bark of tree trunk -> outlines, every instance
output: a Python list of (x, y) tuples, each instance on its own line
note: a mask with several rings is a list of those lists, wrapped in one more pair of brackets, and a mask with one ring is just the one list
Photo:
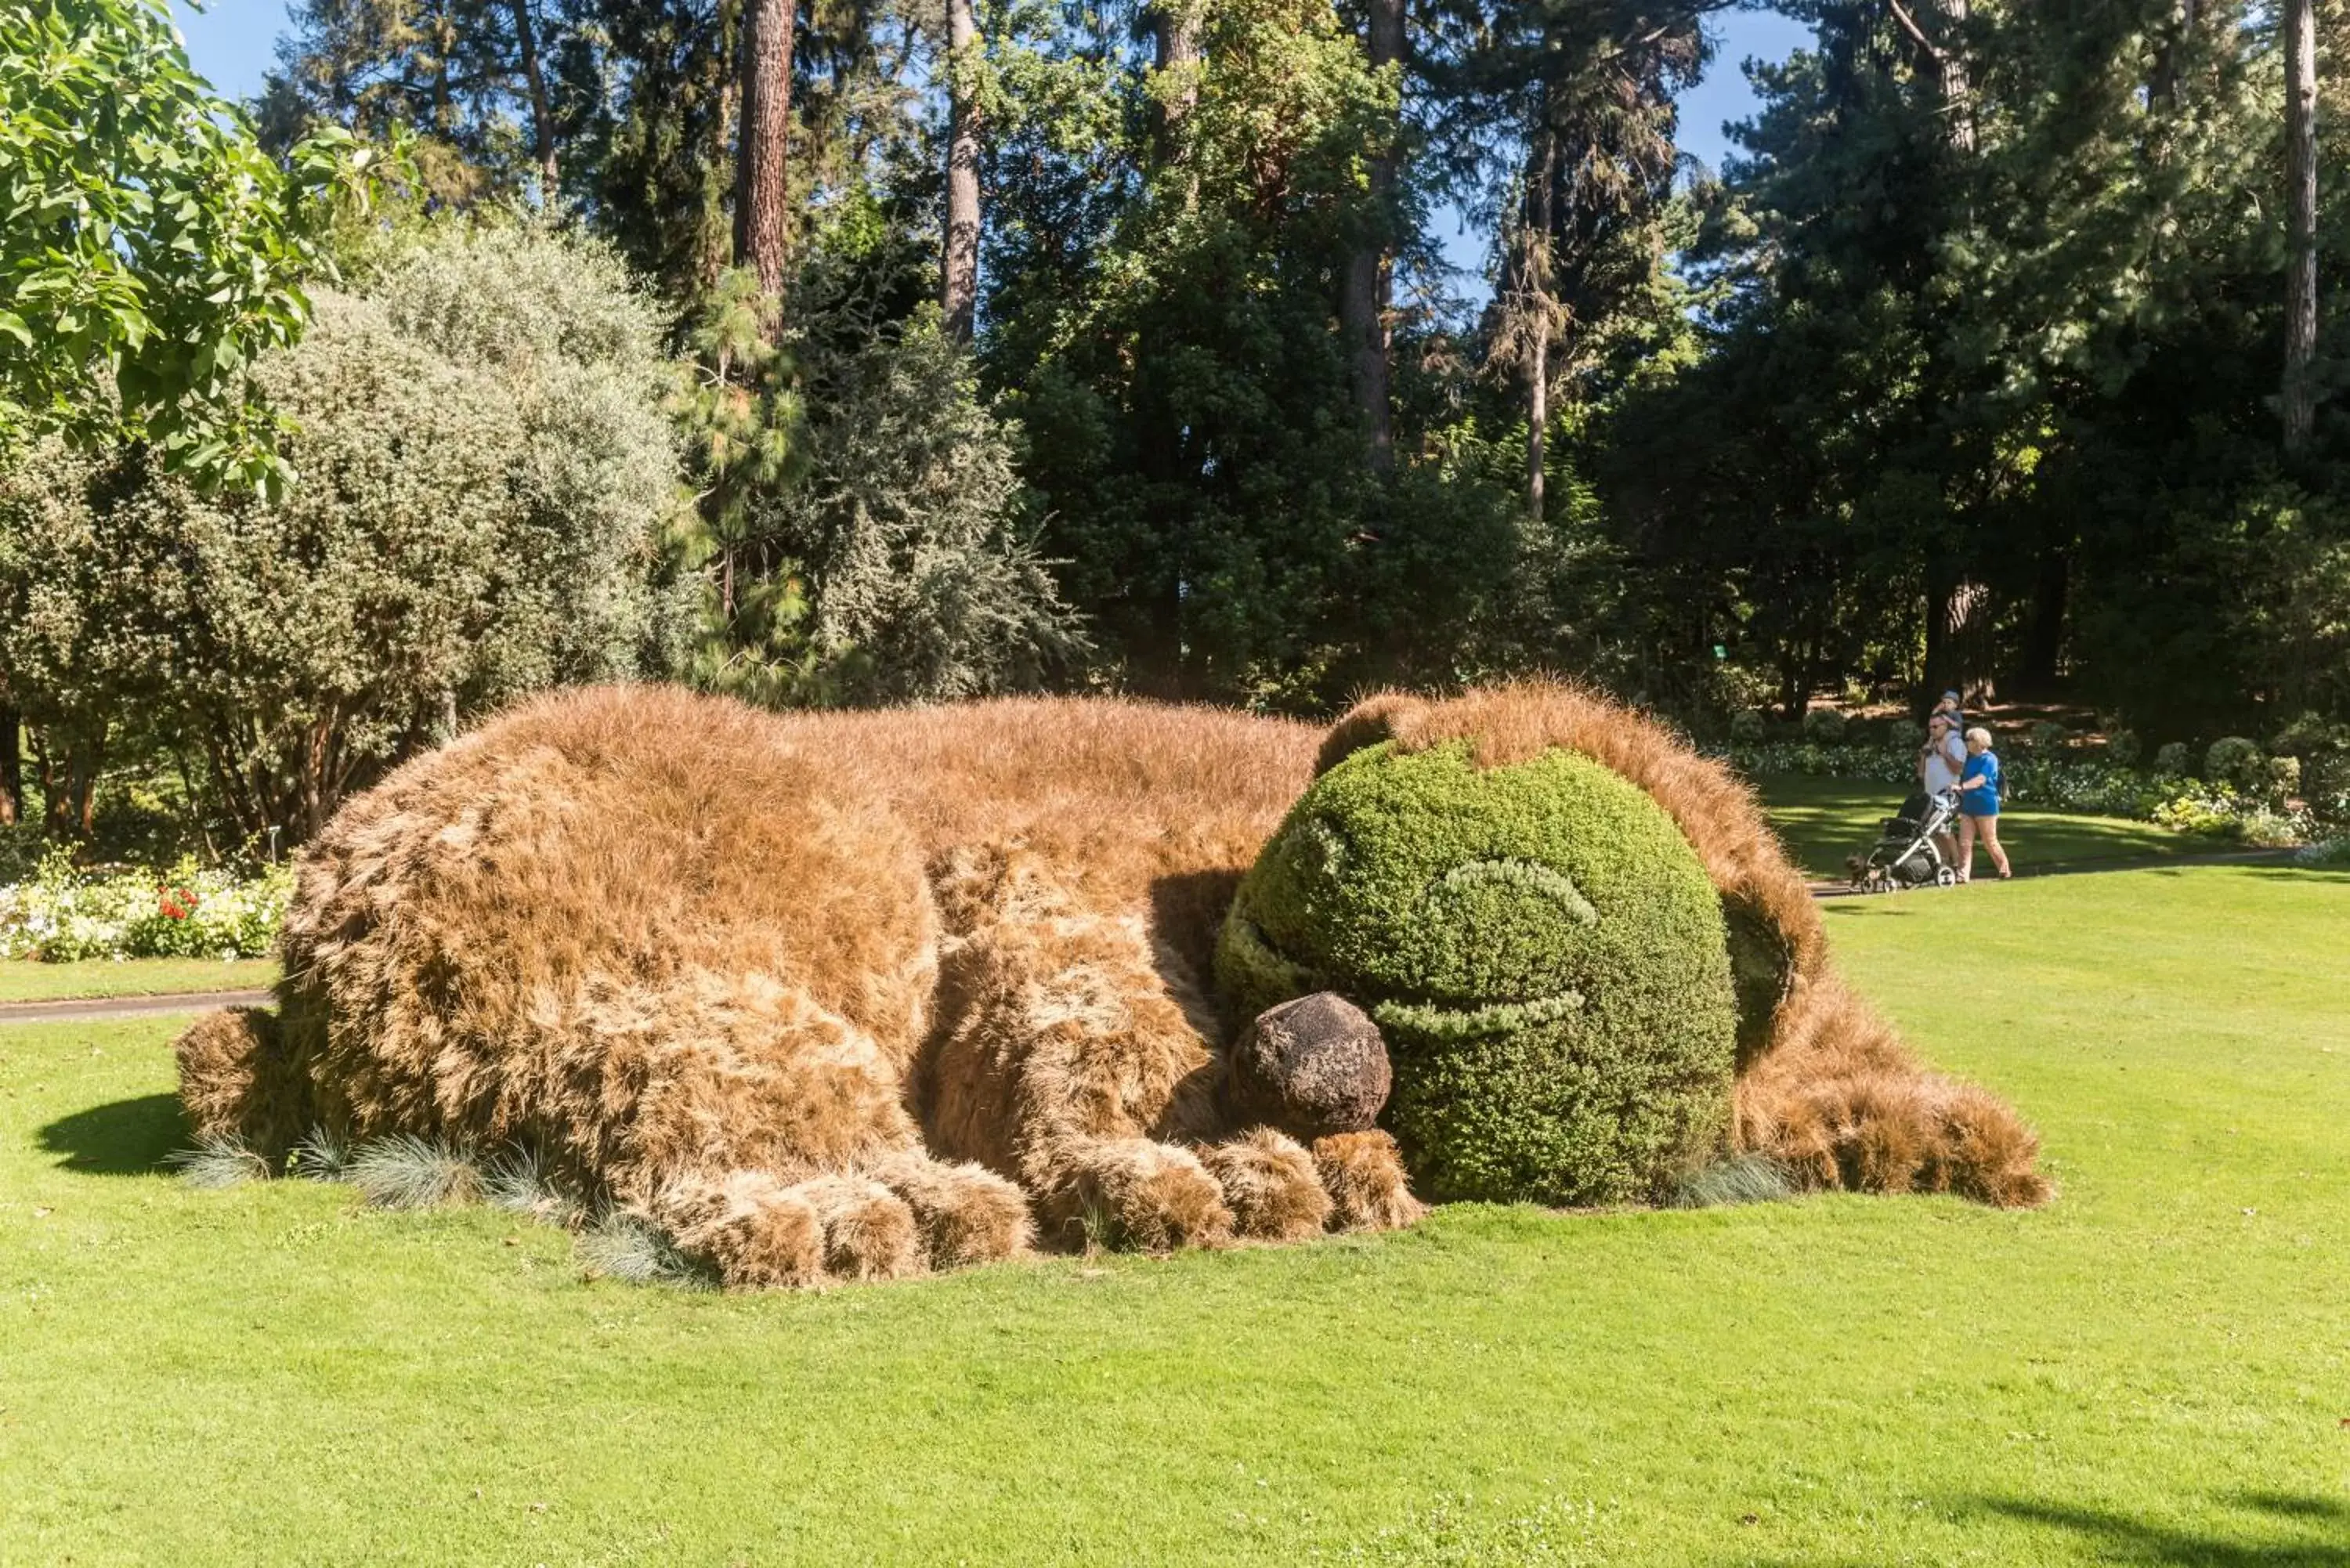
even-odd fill
[(2306, 446), (2314, 427), (2315, 395), (2313, 375), (2317, 337), (2317, 161), (2316, 140), (2317, 86), (2314, 0), (2285, 0), (2282, 22), (2285, 33), (2287, 176), (2289, 217), (2284, 364), (2281, 391), (2283, 446), (2288, 452), (2298, 453)]
[(445, 3), (435, 7), (431, 16), (430, 28), (434, 57), (431, 90), (433, 128), (435, 132), (445, 137), (454, 130), (456, 119), (450, 78), (450, 60), (454, 48), (456, 26)]
[(1929, 597), (1924, 690), (1918, 695), (1916, 711), (1921, 719), (1936, 696), (1945, 690), (1959, 690), (1969, 702), (1991, 699), (1998, 690), (1992, 673), (1994, 602), (1987, 586), (1969, 579), (1951, 562), (1930, 563), (1928, 572)]
[(2063, 549), (2051, 549), (2043, 556), (2018, 669), (2018, 686), (2022, 694), (2045, 697), (2053, 694), (2059, 679), (2064, 628), (2069, 599), (2069, 559)]
[(785, 270), (787, 151), (796, 0), (750, 0), (744, 8), (741, 59), (741, 129), (737, 142), (734, 251), (735, 265), (752, 268), (769, 304), (770, 326), (779, 313)]
[[(1369, 164), (1368, 196), (1376, 227), (1350, 259), (1342, 297), (1342, 325), (1353, 361), (1354, 381), (1361, 422), (1369, 438), (1372, 467), (1382, 474), (1392, 471), (1394, 459), (1389, 389), (1390, 338), (1387, 320), (1392, 285), (1392, 201), (1398, 169), (1399, 124), (1386, 128), (1386, 145), (1375, 150)], [(1375, 71), (1402, 60), (1406, 43), (1404, 0), (1368, 0), (1367, 61)]]
[(12, 707), (0, 704), (0, 826), (13, 826), (22, 821), (25, 809), (23, 767), (21, 746), (21, 714)]
[(1939, 0), (1938, 8), (1940, 17), (1939, 90), (1943, 111), (1950, 119), (1948, 133), (1951, 149), (1962, 153), (1972, 153), (1977, 140), (1971, 101), (1970, 75), (1962, 32), (1970, 14), (1970, 0)]
[[(1150, 12), (1155, 68), (1160, 73), (1195, 66), (1202, 59), (1201, 7), (1199, 0), (1156, 0)], [(1198, 99), (1197, 80), (1188, 78), (1171, 97), (1161, 99), (1159, 112), (1159, 150), (1162, 161), (1173, 155), (1174, 133)]]
[(2158, 48), (2148, 85), (2149, 100), (2172, 113), (2183, 106), (2184, 96), (2181, 79), (2181, 57), (2198, 25), (2199, 0), (2175, 0), (2168, 31)]
[(1549, 357), (1553, 313), (1551, 263), (1554, 221), (1554, 191), (1556, 175), (1556, 142), (1546, 120), (1536, 131), (1536, 145), (1530, 158), (1525, 222), (1521, 263), (1524, 306), (1534, 320), (1528, 350), (1527, 384), (1528, 440), (1526, 460), (1526, 506), (1529, 516), (1539, 523), (1544, 516), (1546, 439), (1549, 407)]
[(45, 831), (51, 838), (88, 837), (94, 828), (96, 783), (103, 747), (103, 740), (68, 746), (61, 754), (52, 754), (45, 746), (40, 753), (38, 769), (44, 799)]
[(509, 0), (519, 60), (532, 109), (535, 147), (543, 177), (543, 199), (552, 202), (557, 184), (558, 170), (554, 121), (531, 13), (531, 0)]
[(981, 124), (973, 98), (976, 34), (972, 0), (947, 0), (949, 32), (948, 79), (951, 129), (947, 179), (947, 209), (942, 247), (941, 300), (946, 329), (956, 341), (969, 342), (974, 327), (982, 216), (979, 171)]

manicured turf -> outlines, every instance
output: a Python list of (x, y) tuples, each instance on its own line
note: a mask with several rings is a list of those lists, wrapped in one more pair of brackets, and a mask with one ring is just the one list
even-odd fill
[(799, 1296), (729, 1297), (579, 1282), (562, 1236), (479, 1210), (403, 1216), (359, 1210), (348, 1190), (294, 1182), (196, 1192), (151, 1169), (183, 1137), (168, 1091), (167, 1023), (0, 1031), (0, 1563), (2165, 1563), (2340, 1568), (2350, 1557), (2350, 1005), (2341, 973), (2350, 876), (2242, 867), (2078, 877), (1831, 907), (1847, 967), (1934, 1057), (2012, 1096), (2042, 1127), (2063, 1196), (2042, 1212), (2002, 1214), (1947, 1199), (1824, 1199), (1746, 1210), (1571, 1216), (1454, 1208), (1406, 1234), (1283, 1250), (1014, 1264), (942, 1280)]
[(278, 970), (274, 960), (221, 961), (215, 959), (140, 959), (51, 963), (0, 961), (0, 1002), (39, 1001), (75, 998), (156, 995), (186, 992), (260, 989), (274, 984)]
[[(1813, 876), (1843, 879), (1846, 857), (1865, 851), (1876, 839), (1881, 823), (1899, 806), (1903, 792), (1899, 787), (1837, 779), (1773, 775), (1756, 783), (1772, 820), (1794, 858)], [(2001, 837), (2019, 872), (2224, 851), (2230, 844), (2168, 830), (2147, 822), (2017, 807), (2002, 813)], [(1988, 857), (1979, 855), (1978, 871), (1989, 872)]]
[[(157, 994), (169, 992), (264, 988), (276, 981), (276, 968), (271, 961), (134, 960), (54, 964), (0, 961), (0, 1002)], [(1773, 776), (1759, 783), (1772, 818), (1797, 861), (1814, 876), (1842, 877), (1845, 857), (1872, 842), (1878, 822), (1899, 803), (1898, 788), (1831, 779)], [(2026, 868), (2154, 857), (2226, 847), (2208, 840), (2178, 835), (2143, 822), (2025, 810), (2012, 812), (2005, 831), (2019, 867)]]

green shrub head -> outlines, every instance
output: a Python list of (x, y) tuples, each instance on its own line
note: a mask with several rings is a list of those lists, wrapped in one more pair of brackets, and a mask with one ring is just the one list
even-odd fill
[(2270, 749), (2272, 753), (2307, 760), (2337, 756), (2350, 752), (2350, 724), (2335, 722), (2316, 712), (2305, 712), (2280, 730)]
[(2158, 748), (2155, 758), (2155, 769), (2158, 774), (2174, 777), (2186, 774), (2189, 765), (2189, 749), (2184, 742), (2170, 742)]
[(1808, 711), (1803, 717), (1802, 731), (1805, 739), (1822, 745), (1840, 744), (1846, 737), (1846, 721), (1843, 713), (1832, 708), (1819, 708)]
[(2205, 753), (2203, 776), (2208, 782), (2230, 784), (2241, 788), (2259, 788), (2266, 784), (2264, 761), (2257, 744), (2247, 737), (2227, 736), (2213, 742)]
[(2290, 796), (2299, 794), (2303, 781), (2303, 764), (2300, 757), (2286, 755), (2268, 757), (2264, 763), (2265, 783), (2270, 792), (2279, 796)]
[(2053, 721), (2043, 721), (2033, 724), (2029, 732), (2030, 745), (2034, 752), (2053, 753), (2064, 750), (2072, 739), (2072, 731), (2063, 723)]
[(1424, 1196), (1592, 1204), (1652, 1198), (1719, 1146), (1727, 1116), (1736, 1022), (1723, 918), (1714, 888), (1675, 823), (1645, 792), (1588, 758), (1556, 749), (1527, 763), (1481, 770), (1461, 741), (1408, 754), (1378, 743), (1343, 760), (1305, 793), (1242, 885), (1223, 930), (1216, 962), (1223, 992), (1242, 1017), (1289, 998), (1327, 988), (1346, 995), (1378, 1021), (1391, 1055), (1395, 1085), (1382, 1120), (1398, 1137)]
[(2105, 753), (2106, 760), (2116, 765), (2125, 767), (2137, 765), (2142, 755), (2142, 746), (2139, 737), (2132, 731), (2126, 729), (2116, 729), (2109, 733), (2105, 743)]
[(1733, 715), (1730, 724), (1730, 733), (1731, 741), (1743, 744), (1754, 744), (1762, 742), (1765, 738), (1767, 732), (1765, 717), (1759, 710), (1742, 710)]

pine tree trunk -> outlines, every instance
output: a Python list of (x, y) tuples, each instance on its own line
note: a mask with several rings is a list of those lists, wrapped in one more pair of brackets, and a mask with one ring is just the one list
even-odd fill
[(22, 821), (24, 814), (24, 781), (21, 745), (21, 714), (12, 707), (0, 704), (0, 826), (13, 826)]
[(785, 273), (786, 174), (795, 0), (750, 0), (745, 8), (741, 58), (741, 130), (737, 143), (734, 265), (753, 269), (772, 312), (778, 311)]
[(2017, 685), (2021, 695), (2047, 697), (2054, 695), (2059, 680), (2064, 630), (2069, 602), (2069, 560), (2064, 549), (2052, 549), (2043, 555), (2022, 649)]
[(515, 34), (519, 62), (531, 105), (536, 151), (541, 169), (544, 200), (552, 202), (556, 190), (558, 175), (554, 121), (531, 13), (531, 0), (509, 0)]
[(1970, 154), (1977, 147), (1969, 71), (1962, 33), (1970, 14), (1970, 0), (1939, 0), (1937, 7), (1940, 16), (1939, 69), (1940, 106), (1949, 122), (1946, 131), (1952, 150)]
[(451, 85), (450, 62), (455, 47), (456, 26), (445, 0), (432, 11), (428, 32), (432, 41), (433, 61), (431, 92), (433, 132), (446, 138), (454, 132), (457, 119)]
[(969, 342), (974, 327), (982, 218), (979, 167), (981, 153), (979, 113), (973, 97), (977, 37), (971, 0), (947, 0), (949, 28), (948, 83), (951, 129), (947, 179), (947, 209), (942, 247), (941, 301), (947, 332), (957, 341)]
[[(1202, 57), (1201, 0), (1156, 0), (1150, 14), (1156, 70), (1163, 73), (1197, 65)], [(1172, 155), (1175, 131), (1198, 99), (1197, 80), (1187, 78), (1181, 88), (1170, 98), (1160, 100), (1159, 128), (1159, 151), (1162, 161)]]
[[(1369, 162), (1368, 200), (1376, 225), (1369, 239), (1351, 255), (1342, 298), (1342, 327), (1353, 362), (1353, 377), (1361, 423), (1369, 436), (1372, 467), (1384, 474), (1393, 468), (1393, 438), (1389, 390), (1390, 338), (1387, 320), (1392, 281), (1392, 205), (1398, 169), (1399, 125), (1386, 128), (1386, 145), (1375, 150)], [(1368, 0), (1367, 59), (1374, 71), (1401, 60), (1406, 43), (1404, 0)]]
[(2284, 366), (2281, 390), (2284, 449), (2296, 454), (2306, 446), (2314, 427), (2315, 394), (2313, 374), (2317, 339), (2317, 162), (2316, 141), (2317, 85), (2314, 0), (2285, 0), (2282, 21), (2285, 36), (2287, 178), (2289, 219)]
[(2167, 33), (2158, 47), (2148, 86), (2149, 101), (2173, 113), (2184, 105), (2181, 78), (2181, 58), (2196, 29), (2199, 14), (2198, 0), (2175, 0)]
[(1546, 120), (1536, 132), (1536, 145), (1530, 161), (1522, 260), (1522, 286), (1527, 296), (1524, 306), (1535, 322), (1529, 347), (1526, 381), (1528, 428), (1526, 467), (1526, 507), (1529, 517), (1538, 522), (1544, 518), (1546, 441), (1549, 409), (1549, 360), (1554, 307), (1550, 258), (1553, 241), (1556, 142)]

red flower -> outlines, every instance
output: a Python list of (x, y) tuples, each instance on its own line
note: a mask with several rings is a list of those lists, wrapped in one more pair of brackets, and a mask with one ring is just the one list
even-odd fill
[(196, 894), (191, 889), (183, 888), (166, 888), (160, 892), (159, 909), (166, 918), (175, 920), (183, 920), (192, 914), (199, 901)]

